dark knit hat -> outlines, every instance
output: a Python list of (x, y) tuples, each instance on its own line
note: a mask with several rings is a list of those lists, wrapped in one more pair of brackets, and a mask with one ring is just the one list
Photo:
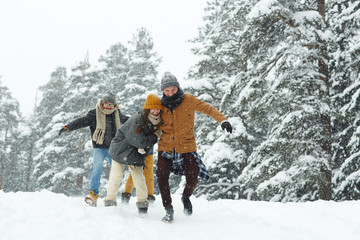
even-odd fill
[(103, 96), (102, 99), (103, 103), (111, 103), (116, 104), (116, 98), (114, 94), (110, 92), (106, 92)]
[(166, 88), (168, 87), (175, 86), (179, 88), (179, 83), (174, 75), (169, 72), (165, 72), (161, 80), (161, 91), (162, 91)]
[(161, 101), (159, 97), (155, 94), (149, 94), (147, 97), (147, 98), (144, 105), (144, 109), (162, 109)]

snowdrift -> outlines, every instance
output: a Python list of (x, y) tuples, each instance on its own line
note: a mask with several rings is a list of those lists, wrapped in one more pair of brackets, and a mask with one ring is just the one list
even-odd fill
[(195, 213), (191, 216), (185, 216), (182, 211), (181, 195), (173, 195), (173, 201), (175, 213), (175, 221), (171, 224), (162, 223), (161, 219), (165, 213), (161, 204), (161, 197), (157, 196), (155, 204), (149, 208), (148, 218), (139, 218), (135, 204), (137, 198), (132, 198), (129, 205), (125, 206), (120, 204), (116, 207), (104, 207), (102, 200), (100, 198), (97, 208), (86, 206), (82, 197), (68, 197), (62, 194), (56, 194), (45, 190), (40, 192), (28, 193), (21, 192), (15, 193), (5, 193), (0, 190), (0, 239), (4, 240), (23, 239), (34, 239), (99, 240), (124, 239), (135, 240), (143, 239), (152, 240), (173, 240), (177, 239), (214, 240), (240, 239), (249, 240), (255, 239), (278, 240), (341, 240), (360, 240), (360, 201), (336, 202), (321, 201), (302, 203), (285, 203), (225, 200), (211, 201), (201, 198), (191, 197)]

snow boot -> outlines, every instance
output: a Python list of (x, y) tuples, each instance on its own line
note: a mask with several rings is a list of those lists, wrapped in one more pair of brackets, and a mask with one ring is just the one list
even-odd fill
[(123, 192), (121, 195), (121, 203), (124, 204), (129, 204), (129, 201), (131, 197), (131, 194), (129, 193)]
[(192, 213), (192, 205), (190, 199), (182, 196), (182, 198), (181, 199), (184, 206), (184, 214), (187, 215), (191, 215)]
[(100, 194), (94, 194), (94, 192), (92, 189), (90, 192), (90, 195), (85, 197), (85, 201), (88, 205), (93, 207), (97, 207), (97, 202), (99, 195)]
[(155, 196), (151, 195), (148, 195), (147, 200), (148, 200), (150, 205), (153, 205), (156, 199)]
[(166, 209), (166, 214), (162, 219), (163, 222), (171, 224), (174, 219), (174, 210), (172, 209)]
[(112, 200), (104, 199), (104, 206), (106, 207), (113, 206), (117, 206), (117, 201), (116, 200)]
[(148, 210), (148, 208), (146, 207), (142, 207), (144, 208), (138, 208), (139, 214), (139, 216), (143, 218), (147, 216)]
[(142, 217), (146, 217), (147, 215), (149, 203), (146, 199), (145, 201), (139, 202), (136, 203), (137, 208), (138, 206), (139, 216)]

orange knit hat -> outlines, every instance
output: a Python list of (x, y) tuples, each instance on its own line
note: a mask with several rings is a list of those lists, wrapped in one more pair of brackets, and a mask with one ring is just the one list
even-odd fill
[(147, 97), (147, 98), (144, 105), (144, 109), (162, 109), (161, 101), (159, 97), (155, 94), (149, 94)]

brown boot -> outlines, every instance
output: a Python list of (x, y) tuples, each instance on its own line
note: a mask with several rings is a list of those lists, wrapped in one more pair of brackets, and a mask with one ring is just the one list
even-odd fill
[(97, 207), (95, 206), (97, 206), (97, 202), (99, 195), (100, 194), (94, 194), (94, 192), (92, 189), (90, 192), (90, 196), (85, 197), (85, 202), (91, 206)]

